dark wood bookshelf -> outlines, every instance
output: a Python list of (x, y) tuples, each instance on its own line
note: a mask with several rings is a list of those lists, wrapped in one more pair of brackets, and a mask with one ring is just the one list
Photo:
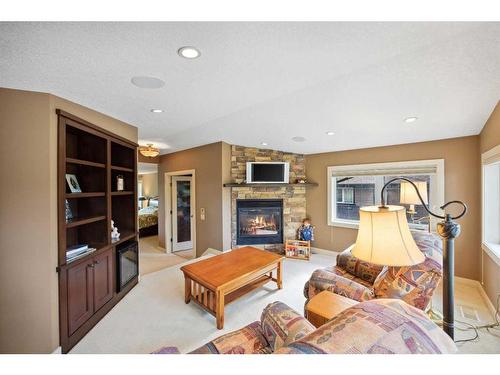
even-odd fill
[[(117, 283), (117, 254), (116, 247), (127, 241), (137, 240), (137, 144), (66, 112), (57, 109), (58, 119), (58, 256), (60, 323), (60, 341), (63, 353), (67, 353), (138, 281), (138, 276), (130, 282), (127, 287), (118, 292)], [(84, 244), (97, 250), (70, 260), (66, 260), (66, 251), (70, 246)], [(80, 193), (72, 193), (66, 181), (66, 174), (75, 174), (81, 189)], [(111, 239), (111, 219), (115, 222), (121, 235), (117, 241)], [(124, 191), (117, 191), (117, 176), (124, 178)], [(66, 221), (66, 208), (68, 204), (74, 218)]]

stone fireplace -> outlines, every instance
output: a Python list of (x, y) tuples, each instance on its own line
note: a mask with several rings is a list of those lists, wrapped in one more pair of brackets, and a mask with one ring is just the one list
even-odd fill
[[(231, 247), (243, 246), (247, 244), (274, 245), (283, 243), (288, 239), (295, 239), (296, 231), (306, 216), (306, 187), (292, 184), (284, 186), (266, 186), (262, 185), (256, 186), (243, 185), (231, 188)], [(238, 183), (243, 182), (246, 176), (246, 162), (254, 162), (277, 161), (290, 163), (290, 182), (294, 183), (298, 179), (305, 178), (305, 163), (303, 155), (283, 152), (274, 150), (251, 148), (240, 146), (232, 146), (231, 165), (231, 173), (232, 181)], [(238, 213), (239, 203), (244, 201), (263, 202), (277, 201), (281, 202), (282, 217), (281, 222), (281, 238), (274, 237), (265, 239), (265, 230), (274, 231), (274, 223), (269, 223), (269, 218), (258, 214), (259, 218), (249, 218), (250, 224), (243, 230), (257, 233), (257, 229), (260, 234), (249, 238), (244, 236), (245, 232), (240, 234)], [(244, 242), (248, 240), (253, 242)]]
[(236, 241), (237, 245), (258, 244), (279, 244), (283, 243), (283, 201), (280, 199), (236, 199), (237, 213), (237, 220)]

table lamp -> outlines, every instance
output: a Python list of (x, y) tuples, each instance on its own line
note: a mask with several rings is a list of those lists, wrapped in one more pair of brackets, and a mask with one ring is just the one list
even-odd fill
[(437, 230), (443, 241), (443, 329), (453, 340), (454, 336), (454, 240), (460, 233), (460, 225), (453, 221), (464, 216), (468, 208), (462, 201), (450, 201), (439, 208), (443, 210), (451, 204), (455, 203), (461, 205), (463, 209), (459, 215), (453, 217), (448, 213), (443, 216), (432, 213), (425, 204), (416, 184), (407, 178), (400, 177), (389, 180), (383, 187), (381, 193), (381, 206), (370, 206), (360, 208), (360, 219), (358, 236), (351, 254), (364, 261), (385, 266), (410, 266), (423, 262), (425, 257), (416, 244), (410, 232), (406, 218), (405, 207), (385, 204), (384, 192), (389, 185), (396, 181), (405, 181), (412, 187), (424, 208), (429, 214), (444, 220), (437, 224)]

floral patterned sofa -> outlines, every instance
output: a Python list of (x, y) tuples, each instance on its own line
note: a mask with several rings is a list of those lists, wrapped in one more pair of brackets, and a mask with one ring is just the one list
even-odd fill
[(362, 261), (351, 255), (352, 246), (341, 253), (337, 257), (337, 265), (314, 271), (308, 282), (304, 285), (304, 294), (307, 300), (324, 290), (327, 290), (360, 302), (380, 298), (391, 298), (400, 299), (411, 305), (423, 310), (427, 308), (434, 292), (442, 278), (442, 241), (438, 235), (421, 231), (412, 231), (412, 235), (418, 247), (425, 254), (425, 261), (417, 265), (406, 267), (391, 267), (377, 265)]
[[(344, 311), (322, 326), (317, 329), (302, 316), (282, 302), (275, 302), (267, 306), (262, 313), (261, 319), (237, 331), (226, 334), (191, 352), (191, 354), (356, 354), (378, 354), (382, 353), (419, 354), (453, 353), (457, 350), (454, 342), (420, 310), (399, 300), (389, 299), (379, 299), (360, 303)], [(155, 352), (160, 354), (176, 352), (174, 347), (167, 347)]]

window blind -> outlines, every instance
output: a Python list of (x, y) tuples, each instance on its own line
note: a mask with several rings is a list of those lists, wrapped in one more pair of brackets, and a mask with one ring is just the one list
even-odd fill
[(331, 176), (334, 177), (357, 176), (367, 176), (382, 175), (399, 176), (406, 175), (429, 174), (433, 174), (437, 173), (437, 165), (420, 165), (418, 166), (408, 166), (407, 168), (399, 166), (393, 168), (389, 167), (377, 168), (378, 167), (370, 168), (340, 169), (331, 171)]

